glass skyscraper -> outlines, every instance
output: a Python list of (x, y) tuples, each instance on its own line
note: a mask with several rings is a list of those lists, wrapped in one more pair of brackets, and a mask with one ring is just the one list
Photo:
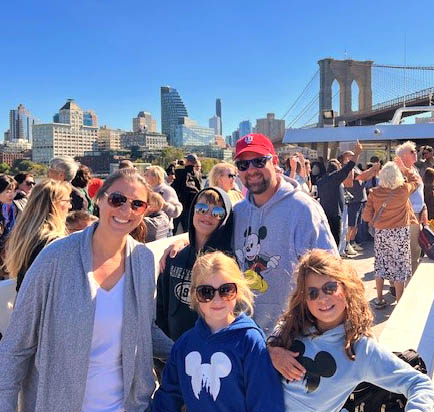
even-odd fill
[(20, 139), (24, 139), (30, 142), (32, 141), (32, 128), (34, 124), (38, 124), (40, 122), (23, 106), (25, 105), (20, 104), (17, 109), (10, 110), (9, 122), (10, 124), (9, 135), (8, 137), (10, 141)]
[(214, 143), (215, 139), (215, 131), (214, 129), (201, 126), (191, 119), (187, 118), (183, 118), (177, 126), (175, 130), (175, 137), (173, 141), (173, 146), (197, 146), (208, 145)]
[(188, 112), (177, 90), (168, 86), (163, 86), (161, 89), (161, 117), (162, 133), (166, 135), (169, 145), (174, 145), (176, 128), (179, 123), (179, 119), (181, 119), (188, 116)]
[(250, 121), (248, 120), (240, 122), (239, 127), (239, 136), (241, 137), (246, 135), (252, 133), (252, 125)]

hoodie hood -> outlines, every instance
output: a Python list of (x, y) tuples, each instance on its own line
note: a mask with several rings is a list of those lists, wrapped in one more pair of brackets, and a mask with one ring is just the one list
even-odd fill
[(197, 332), (201, 337), (203, 339), (211, 339), (219, 341), (226, 341), (230, 340), (230, 336), (235, 332), (244, 329), (254, 329), (258, 331), (262, 336), (264, 336), (263, 332), (255, 322), (248, 316), (243, 313), (240, 313), (231, 324), (215, 333), (213, 333), (203, 318), (199, 317), (196, 323), (195, 327)]
[(226, 216), (220, 224), (210, 236), (204, 246), (203, 251), (212, 250), (218, 250), (232, 253), (232, 246), (231, 248), (234, 221), (231, 201), (230, 201), (229, 197), (223, 189), (216, 187), (208, 187), (197, 193), (192, 202), (189, 213), (189, 237), (190, 245), (195, 246), (196, 231), (193, 225), (194, 207), (198, 199), (204, 191), (210, 190), (214, 191), (218, 194), (221, 201), (226, 212)]

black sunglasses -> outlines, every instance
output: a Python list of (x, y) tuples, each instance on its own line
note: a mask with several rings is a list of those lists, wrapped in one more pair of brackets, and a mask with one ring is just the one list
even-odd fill
[(237, 175), (235, 174), (228, 174), (228, 176), (227, 174), (228, 178), (236, 178)]
[(105, 191), (104, 194), (107, 198), (108, 204), (114, 208), (118, 208), (125, 204), (128, 201), (130, 201), (130, 206), (134, 214), (139, 215), (145, 212), (148, 205), (147, 202), (140, 200), (132, 200), (127, 198), (126, 196), (119, 192), (113, 192), (110, 194), (108, 194)]
[(316, 300), (319, 296), (319, 291), (322, 290), (324, 294), (328, 295), (332, 295), (337, 292), (338, 286), (338, 282), (336, 281), (329, 281), (322, 285), (321, 288), (312, 287), (308, 288), (308, 292), (307, 294), (310, 301), (312, 301)]
[(230, 301), (236, 298), (237, 292), (237, 285), (234, 283), (227, 283), (220, 285), (217, 289), (210, 285), (201, 285), (196, 287), (196, 296), (199, 302), (206, 303), (212, 301), (215, 295), (216, 291), (218, 291), (219, 295), (222, 300)]
[[(220, 206), (214, 206), (211, 210), (211, 216), (217, 218), (218, 220), (222, 220), (226, 217), (226, 212), (224, 208)], [(204, 215), (207, 214), (210, 209), (209, 205), (205, 203), (196, 203), (194, 207), (194, 211), (195, 213)]]
[(35, 182), (33, 181), (25, 181), (25, 184), (30, 187), (35, 185)]
[(253, 167), (258, 168), (264, 168), (267, 162), (268, 161), (272, 159), (272, 155), (268, 155), (266, 156), (260, 157), (248, 160), (239, 160), (235, 161), (236, 168), (240, 171), (245, 171), (249, 169), (250, 163)]

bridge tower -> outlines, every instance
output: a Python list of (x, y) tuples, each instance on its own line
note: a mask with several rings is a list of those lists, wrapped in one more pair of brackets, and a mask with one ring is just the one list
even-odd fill
[(323, 110), (332, 110), (332, 83), (337, 80), (340, 90), (340, 112), (338, 116), (352, 113), (352, 84), (354, 80), (357, 84), (359, 89), (359, 111), (370, 109), (372, 106), (372, 87), (371, 70), (373, 61), (338, 60), (328, 58), (318, 61), (320, 68), (319, 116), (319, 125), (322, 126), (324, 122), (322, 115)]

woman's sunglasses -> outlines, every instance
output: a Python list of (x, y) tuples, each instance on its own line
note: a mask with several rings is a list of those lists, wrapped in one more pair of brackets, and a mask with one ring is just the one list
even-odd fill
[(131, 209), (135, 215), (139, 215), (145, 212), (148, 205), (147, 202), (140, 200), (132, 200), (127, 198), (126, 196), (119, 192), (113, 192), (108, 195), (105, 191), (104, 194), (107, 198), (108, 203), (111, 207), (115, 208), (119, 208), (123, 205), (129, 201)]
[(267, 162), (268, 161), (272, 159), (272, 155), (268, 155), (266, 156), (260, 157), (249, 160), (239, 160), (235, 161), (235, 165), (239, 171), (245, 171), (249, 169), (250, 163), (253, 167), (258, 168), (264, 168)]
[(321, 288), (311, 287), (308, 288), (308, 290), (307, 295), (310, 301), (312, 301), (316, 300), (319, 296), (320, 290), (326, 295), (332, 295), (336, 293), (338, 288), (338, 282), (336, 281), (329, 281), (322, 285)]
[(29, 187), (31, 187), (35, 185), (35, 182), (33, 181), (25, 181), (25, 184)]
[(235, 179), (237, 175), (235, 174), (228, 174), (227, 177), (233, 179), (234, 177)]
[[(226, 212), (224, 208), (220, 206), (214, 206), (211, 210), (211, 216), (217, 218), (218, 220), (222, 220), (226, 217)], [(196, 203), (194, 207), (194, 211), (195, 213), (204, 215), (207, 214), (210, 209), (209, 205), (205, 203)]]
[(198, 301), (202, 303), (206, 303), (212, 301), (214, 297), (216, 292), (218, 291), (219, 295), (222, 300), (230, 301), (236, 298), (237, 292), (237, 285), (234, 283), (225, 283), (218, 287), (217, 289), (210, 285), (201, 285), (196, 287), (196, 296)]

